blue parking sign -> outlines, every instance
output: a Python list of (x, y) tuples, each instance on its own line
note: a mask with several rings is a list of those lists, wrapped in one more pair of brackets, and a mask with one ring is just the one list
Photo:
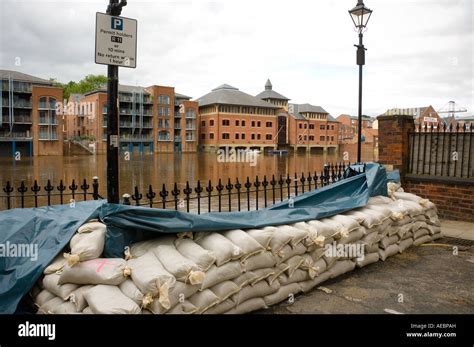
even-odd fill
[(123, 20), (120, 18), (115, 17), (111, 17), (111, 28), (113, 29), (122, 31), (123, 29)]

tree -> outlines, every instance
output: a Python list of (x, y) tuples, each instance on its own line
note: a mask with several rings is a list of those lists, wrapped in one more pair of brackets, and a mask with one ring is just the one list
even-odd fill
[(83, 79), (78, 82), (72, 81), (65, 84), (56, 81), (56, 79), (50, 78), (54, 85), (58, 87), (63, 88), (64, 92), (63, 93), (65, 99), (69, 99), (70, 95), (75, 93), (82, 94), (106, 87), (107, 77), (103, 75), (88, 75)]

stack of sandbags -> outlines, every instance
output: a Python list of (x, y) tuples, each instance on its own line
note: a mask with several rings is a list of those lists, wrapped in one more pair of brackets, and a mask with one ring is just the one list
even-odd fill
[(70, 241), (71, 251), (55, 259), (47, 269), (41, 283), (44, 289), (34, 296), (40, 313), (107, 313), (198, 314), (243, 313), (266, 308), (282, 301), (291, 299), (300, 292), (306, 292), (327, 280), (394, 255), (410, 247), (441, 237), (435, 205), (412, 194), (393, 191), (390, 197), (371, 197), (367, 206), (327, 218), (292, 224), (248, 230), (234, 230), (219, 232), (184, 233), (162, 236), (133, 244), (124, 254), (124, 259), (100, 259), (104, 247), (105, 226), (98, 222), (86, 223)]

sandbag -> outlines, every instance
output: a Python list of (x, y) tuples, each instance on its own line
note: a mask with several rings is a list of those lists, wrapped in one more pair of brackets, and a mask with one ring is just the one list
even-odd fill
[(415, 239), (413, 244), (414, 246), (418, 246), (422, 244), (427, 242), (431, 242), (432, 241), (432, 237), (430, 235), (426, 235), (416, 239)]
[(106, 232), (106, 225), (96, 220), (92, 220), (87, 222), (80, 227), (78, 228), (77, 232), (80, 233), (89, 233), (97, 231), (104, 232)]
[(266, 251), (259, 254), (254, 255), (245, 259), (245, 260), (241, 261), (242, 267), (244, 271), (250, 271), (258, 269), (266, 268), (270, 268), (274, 266), (275, 266), (276, 262), (275, 256), (270, 252)]
[(379, 243), (379, 247), (383, 249), (387, 249), (389, 246), (394, 244), (398, 242), (399, 241), (399, 237), (397, 235), (393, 235), (395, 236), (387, 237), (387, 236), (381, 239)]
[(274, 268), (264, 268), (266, 269), (261, 269), (255, 270), (252, 272), (255, 276), (249, 283), (249, 284), (254, 285), (260, 281), (269, 279), (269, 278), (275, 274), (275, 272)]
[(180, 281), (176, 281), (174, 286), (169, 290), (168, 297), (169, 301), (169, 305), (164, 306), (158, 300), (153, 300), (147, 307), (152, 313), (157, 314), (163, 314), (167, 312), (173, 308), (180, 303), (182, 303), (187, 299), (196, 293), (199, 289), (199, 285), (194, 285), (186, 284)]
[(420, 238), (426, 235), (430, 235), (430, 233), (428, 229), (422, 228), (413, 233), (413, 237), (415, 240)]
[(43, 272), (46, 275), (50, 274), (57, 273), (59, 274), (62, 270), (64, 266), (67, 262), (63, 255), (64, 254), (58, 254), (53, 260), (46, 268)]
[(254, 298), (242, 303), (241, 303), (234, 308), (225, 313), (228, 314), (242, 314), (262, 309), (266, 309), (267, 307), (264, 300), (261, 298)]
[(128, 261), (128, 265), (132, 269), (131, 273), (131, 277), (134, 283), (145, 296), (152, 297), (158, 296), (158, 301), (163, 307), (168, 309), (171, 308), (168, 294), (170, 289), (175, 285), (176, 281), (175, 277), (168, 272), (164, 268), (153, 252), (150, 251), (142, 256)]
[(175, 245), (179, 253), (181, 253), (183, 256), (192, 261), (198, 266), (201, 271), (206, 271), (214, 264), (216, 260), (216, 256), (211, 252), (206, 250), (199, 245), (193, 240), (186, 238), (182, 239), (178, 239), (175, 241)]
[(232, 260), (237, 259), (241, 257), (242, 253), (241, 249), (227, 238), (220, 234), (216, 233), (198, 233), (204, 235), (195, 241), (203, 248), (213, 253), (216, 257), (216, 264), (218, 267)]
[(233, 279), (241, 275), (243, 271), (240, 262), (236, 261), (232, 261), (218, 267), (214, 265), (207, 271), (204, 279), (201, 285), (200, 290), (204, 290), (213, 286), (223, 281)]
[(131, 254), (126, 254), (126, 259), (136, 258), (140, 257), (144, 255), (154, 248), (155, 248), (161, 245), (174, 245), (175, 240), (178, 240), (174, 234), (172, 235), (164, 235), (148, 240), (138, 242), (131, 245), (129, 252)]
[(188, 301), (186, 300), (183, 302), (178, 304), (172, 308), (166, 313), (170, 314), (193, 314), (198, 312), (198, 308)]
[(265, 248), (253, 238), (244, 231), (239, 229), (234, 229), (236, 230), (231, 230), (222, 232), (222, 235), (228, 239), (234, 244), (238, 246), (241, 251), (241, 256), (243, 260), (254, 255), (265, 251)]
[(140, 314), (142, 309), (132, 300), (123, 294), (117, 286), (105, 285), (96, 285), (84, 293), (84, 296), (90, 308), (94, 314)]
[(165, 245), (161, 245), (152, 249), (152, 250), (164, 268), (178, 280), (186, 283), (189, 281), (191, 285), (200, 284), (204, 280), (205, 274), (196, 264), (182, 255), (174, 246)]
[(84, 296), (85, 292), (92, 288), (94, 286), (90, 285), (83, 285), (71, 293), (69, 298), (70, 302), (74, 304), (76, 309), (76, 312), (80, 312), (84, 310), (85, 307), (87, 307), (87, 303)]
[(210, 289), (205, 289), (205, 290), (197, 292), (188, 299), (189, 302), (194, 305), (197, 309), (196, 313), (201, 314), (201, 313), (218, 304), (220, 300), (219, 299)]
[(259, 229), (254, 229), (246, 230), (247, 234), (253, 238), (263, 247), (267, 250), (271, 250), (270, 247), (270, 243), (273, 237), (276, 227), (274, 227), (268, 226), (270, 227), (266, 227)]
[(241, 288), (237, 284), (230, 280), (227, 280), (215, 285), (209, 289), (219, 298), (219, 302), (221, 302), (225, 300), (236, 293), (240, 291)]
[(51, 312), (53, 314), (75, 314), (79, 312), (76, 309), (76, 307), (73, 302), (67, 301), (52, 309)]
[(298, 283), (302, 291), (306, 293), (312, 289), (316, 286), (324, 282), (329, 279), (330, 279), (331, 275), (331, 271), (326, 271), (322, 273), (317, 277), (311, 280), (305, 281)]
[(389, 246), (384, 250), (385, 249), (379, 249), (379, 255), (381, 260), (384, 261), (389, 257), (399, 253), (399, 247), (397, 244), (393, 244)]
[(86, 307), (82, 312), (82, 314), (94, 314), (92, 311), (90, 307)]
[(331, 278), (334, 278), (339, 276), (354, 269), (356, 265), (354, 261), (348, 260), (338, 260), (332, 267), (329, 271), (331, 274)]
[(344, 228), (345, 231), (350, 232), (354, 231), (354, 230), (359, 228), (361, 226), (356, 219), (353, 218), (349, 216), (340, 214), (341, 215), (336, 215), (329, 218), (329, 219), (341, 224)]
[(290, 277), (290, 275), (282, 274), (278, 277), (278, 281), (273, 282), (275, 283), (279, 283), (278, 282), (283, 286), (293, 283), (297, 283), (309, 280), (311, 280), (310, 276), (309, 276), (308, 272), (300, 269), (296, 269), (292, 274)]
[(52, 314), (54, 309), (55, 309), (61, 305), (66, 301), (61, 298), (56, 296), (52, 299), (48, 301), (38, 308), (37, 314)]
[[(257, 274), (251, 271), (248, 271), (233, 279), (233, 282), (238, 286), (241, 288), (245, 287), (247, 285), (254, 283), (258, 278)], [(274, 270), (273, 273), (274, 275)]]
[(70, 243), (71, 253), (64, 253), (64, 257), (66, 258), (67, 262), (70, 266), (73, 266), (79, 262), (99, 258), (103, 252), (105, 241), (105, 237), (106, 229), (101, 227), (102, 228), (96, 228), (88, 232), (76, 233), (71, 239)]
[(69, 296), (72, 292), (78, 288), (78, 285), (74, 284), (59, 284), (60, 275), (55, 273), (47, 275), (43, 278), (43, 285), (45, 289), (64, 300), (68, 300)]
[(232, 298), (229, 298), (210, 308), (203, 312), (203, 314), (223, 314), (235, 307), (235, 303)]
[(277, 280), (270, 285), (267, 281), (261, 281), (252, 286), (248, 285), (244, 287), (237, 293), (232, 296), (232, 299), (235, 305), (242, 303), (256, 297), (262, 298), (267, 295), (277, 292), (280, 287), (280, 284)]
[(119, 289), (123, 292), (122, 293), (131, 299), (141, 307), (145, 307), (149, 305), (151, 302), (151, 297), (148, 303), (145, 299), (145, 303), (144, 301), (144, 295), (138, 288), (131, 279), (127, 279), (119, 285)]
[(369, 253), (365, 254), (363, 259), (359, 260), (356, 260), (356, 266), (360, 268), (379, 261), (379, 256), (380, 258), (378, 251), (377, 252)]
[(96, 259), (80, 262), (73, 267), (66, 265), (60, 275), (58, 283), (61, 284), (67, 283), (80, 284), (97, 284), (118, 285), (125, 281), (128, 276), (130, 276), (130, 268), (128, 268), (127, 263), (124, 259), (118, 258), (99, 258)]
[(51, 300), (57, 296), (44, 288), (34, 299), (37, 306), (40, 307), (50, 300)]
[(368, 205), (375, 205), (388, 204), (394, 201), (391, 198), (383, 196), (376, 196), (374, 197), (370, 197), (368, 201)]
[(272, 294), (268, 295), (263, 298), (266, 305), (269, 306), (276, 304), (285, 300), (291, 299), (295, 296), (302, 291), (302, 290), (298, 283), (293, 283), (288, 285), (282, 286), (278, 289), (278, 291)]
[(299, 255), (306, 253), (307, 249), (301, 242), (294, 247), (288, 244), (286, 245), (276, 254), (278, 256), (275, 258), (278, 264), (284, 262), (288, 259), (294, 256)]
[(411, 238), (407, 238), (409, 239), (402, 240), (400, 241), (398, 245), (399, 245), (399, 252), (401, 253), (407, 249), (411, 246), (413, 245), (414, 240)]
[(338, 243), (341, 244), (346, 244), (355, 243), (355, 242), (360, 240), (365, 234), (365, 229), (356, 229), (354, 230), (348, 234), (340, 238)]

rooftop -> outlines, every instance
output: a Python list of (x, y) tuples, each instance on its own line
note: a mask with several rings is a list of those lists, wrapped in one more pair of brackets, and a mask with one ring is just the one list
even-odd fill
[(48, 80), (37, 77), (17, 71), (9, 70), (0, 70), (0, 79), (7, 79), (12, 78), (12, 80), (16, 81), (27, 82), (35, 84), (41, 84), (52, 85), (53, 83), (54, 82)]
[(197, 101), (199, 102), (199, 106), (203, 106), (217, 104), (236, 105), (251, 106), (276, 109), (280, 108), (271, 104), (258, 98), (243, 92), (236, 88), (227, 84), (223, 84), (216, 88), (215, 88), (209, 93), (201, 97)]
[(268, 79), (265, 85), (265, 90), (257, 95), (255, 97), (263, 100), (266, 99), (276, 99), (288, 101), (289, 99), (286, 97), (276, 92), (272, 89), (272, 85), (269, 79)]

